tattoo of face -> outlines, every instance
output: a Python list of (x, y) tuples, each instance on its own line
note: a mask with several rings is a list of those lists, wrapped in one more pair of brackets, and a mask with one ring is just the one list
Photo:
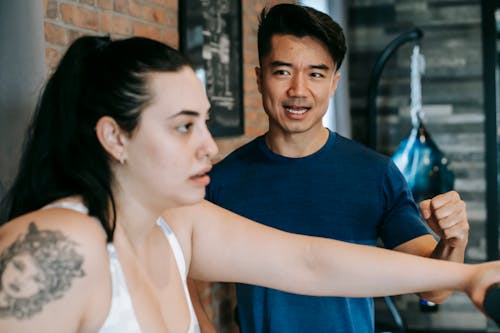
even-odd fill
[(41, 311), (45, 305), (64, 296), (64, 294), (71, 286), (72, 281), (76, 278), (86, 276), (83, 268), (83, 256), (76, 251), (77, 243), (69, 240), (61, 231), (39, 230), (33, 221), (31, 222), (27, 232), (19, 237), (14, 243), (0, 254), (0, 318), (14, 317), (20, 320), (29, 318)]

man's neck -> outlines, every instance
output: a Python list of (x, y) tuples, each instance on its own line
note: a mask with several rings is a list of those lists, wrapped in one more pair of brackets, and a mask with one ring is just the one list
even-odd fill
[(329, 129), (322, 127), (321, 129), (309, 132), (295, 133), (288, 133), (284, 134), (281, 132), (269, 130), (265, 136), (265, 142), (269, 149), (276, 154), (287, 157), (296, 158), (304, 157), (313, 154), (322, 148), (328, 140), (329, 134)]

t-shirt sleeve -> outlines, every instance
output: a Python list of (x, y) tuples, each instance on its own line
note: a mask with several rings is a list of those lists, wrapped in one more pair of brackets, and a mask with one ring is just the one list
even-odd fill
[(212, 180), (206, 187), (205, 190), (205, 199), (213, 203), (216, 203), (215, 195), (216, 189), (215, 191), (216, 186), (213, 182)]
[(217, 205), (221, 205), (220, 200), (221, 192), (223, 188), (223, 183), (226, 176), (226, 172), (224, 172), (224, 169), (220, 170), (220, 165), (215, 165), (211, 172), (209, 174), (211, 180), (209, 184), (205, 187), (205, 199)]
[(380, 227), (380, 233), (381, 239), (385, 247), (391, 249), (405, 242), (415, 238), (430, 233), (420, 214), (418, 207), (413, 198), (412, 194), (404, 177), (395, 164), (390, 160), (385, 174), (382, 188), (385, 208), (385, 212)]

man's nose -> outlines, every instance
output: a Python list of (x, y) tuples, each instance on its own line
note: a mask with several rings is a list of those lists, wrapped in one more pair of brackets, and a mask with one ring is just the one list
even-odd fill
[(290, 96), (295, 97), (304, 97), (306, 93), (307, 89), (307, 84), (306, 79), (303, 74), (295, 74), (291, 79), (290, 83), (289, 92), (288, 92)]

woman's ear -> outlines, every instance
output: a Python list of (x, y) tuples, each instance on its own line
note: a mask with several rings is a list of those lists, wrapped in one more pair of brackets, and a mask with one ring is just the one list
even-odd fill
[(98, 121), (96, 125), (96, 134), (98, 139), (103, 147), (108, 153), (112, 157), (116, 160), (123, 164), (126, 159), (126, 151), (125, 151), (127, 140), (120, 127), (114, 119), (108, 116), (102, 116)]

